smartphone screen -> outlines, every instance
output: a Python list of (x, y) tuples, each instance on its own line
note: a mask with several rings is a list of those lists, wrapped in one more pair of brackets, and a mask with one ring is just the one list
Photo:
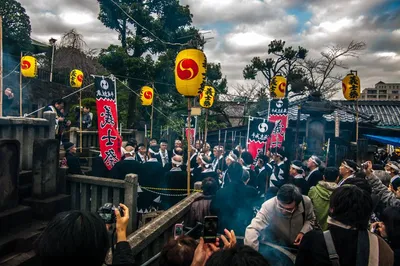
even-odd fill
[(203, 232), (203, 236), (205, 243), (212, 243), (216, 242), (218, 225), (218, 217), (216, 216), (206, 216), (204, 219), (204, 224), (203, 222), (204, 227)]
[(175, 240), (180, 236), (184, 235), (183, 224), (175, 224), (174, 231), (174, 238)]

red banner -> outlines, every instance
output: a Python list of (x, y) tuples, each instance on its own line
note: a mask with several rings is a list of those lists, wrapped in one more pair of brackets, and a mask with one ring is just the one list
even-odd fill
[(110, 78), (95, 77), (96, 103), (98, 118), (98, 128), (99, 144), (101, 153), (104, 163), (109, 170), (121, 159), (121, 148), (122, 140), (117, 130), (118, 118), (116, 104), (116, 93), (115, 82)]
[(275, 123), (275, 127), (269, 139), (267, 144), (268, 148), (277, 148), (281, 147), (285, 139), (285, 135), (288, 122), (288, 110), (289, 102), (287, 98), (283, 99), (272, 99), (270, 103), (269, 122)]

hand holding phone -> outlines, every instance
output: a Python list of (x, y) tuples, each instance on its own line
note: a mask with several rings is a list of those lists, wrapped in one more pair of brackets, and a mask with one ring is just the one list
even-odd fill
[(205, 243), (215, 243), (217, 238), (218, 221), (218, 217), (216, 216), (206, 216), (204, 219), (204, 224), (203, 222), (204, 227), (203, 232), (203, 236)]
[(174, 238), (175, 240), (181, 236), (183, 236), (184, 235), (183, 224), (175, 224), (174, 231)]

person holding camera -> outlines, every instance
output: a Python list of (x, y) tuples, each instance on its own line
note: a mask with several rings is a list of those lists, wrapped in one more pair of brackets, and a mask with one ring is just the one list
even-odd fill
[(129, 208), (123, 204), (119, 204), (119, 208), (112, 208), (100, 209), (98, 214), (85, 211), (80, 211), (76, 210), (60, 213), (50, 222), (39, 237), (35, 245), (35, 251), (40, 261), (42, 266), (54, 266), (61, 262), (65, 265), (73, 265), (80, 262), (90, 262), (90, 265), (103, 265), (110, 246), (108, 230), (112, 230), (113, 224), (115, 224), (115, 230), (117, 241), (113, 255), (112, 261), (113, 265), (134, 265), (134, 257), (127, 239), (127, 229), (129, 221)]

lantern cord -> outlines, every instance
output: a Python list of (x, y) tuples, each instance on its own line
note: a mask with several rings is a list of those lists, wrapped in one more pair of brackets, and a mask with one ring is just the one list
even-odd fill
[(18, 68), (20, 64), (19, 62), (18, 65), (9, 73), (2, 78), (4, 79), (6, 78), (16, 71), (17, 67)]
[[(69, 98), (69, 97), (86, 89), (92, 86), (93, 85), (95, 84), (93, 83), (92, 83), (88, 85), (67, 95), (61, 98), (64, 99)], [(36, 113), (46, 108), (47, 106), (47, 105), (34, 111), (28, 114), (24, 114), (24, 117), (27, 117)]]
[(113, 0), (110, 0), (113, 4), (117, 6), (124, 14), (139, 26), (143, 29), (145, 30), (156, 39), (162, 43), (168, 45), (179, 46), (183, 46), (189, 44), (187, 43), (183, 43), (185, 44), (179, 43), (173, 43), (164, 41), (161, 39), (148, 29), (142, 25), (138, 22), (131, 16), (118, 4)]
[[(160, 110), (156, 107), (154, 107), (155, 110), (167, 118), (171, 123), (176, 124), (176, 122), (172, 120), (169, 116), (166, 115)], [(128, 86), (123, 82), (121, 80), (117, 79), (121, 84), (122, 84), (128, 89), (139, 97), (140, 97), (140, 95)]]

